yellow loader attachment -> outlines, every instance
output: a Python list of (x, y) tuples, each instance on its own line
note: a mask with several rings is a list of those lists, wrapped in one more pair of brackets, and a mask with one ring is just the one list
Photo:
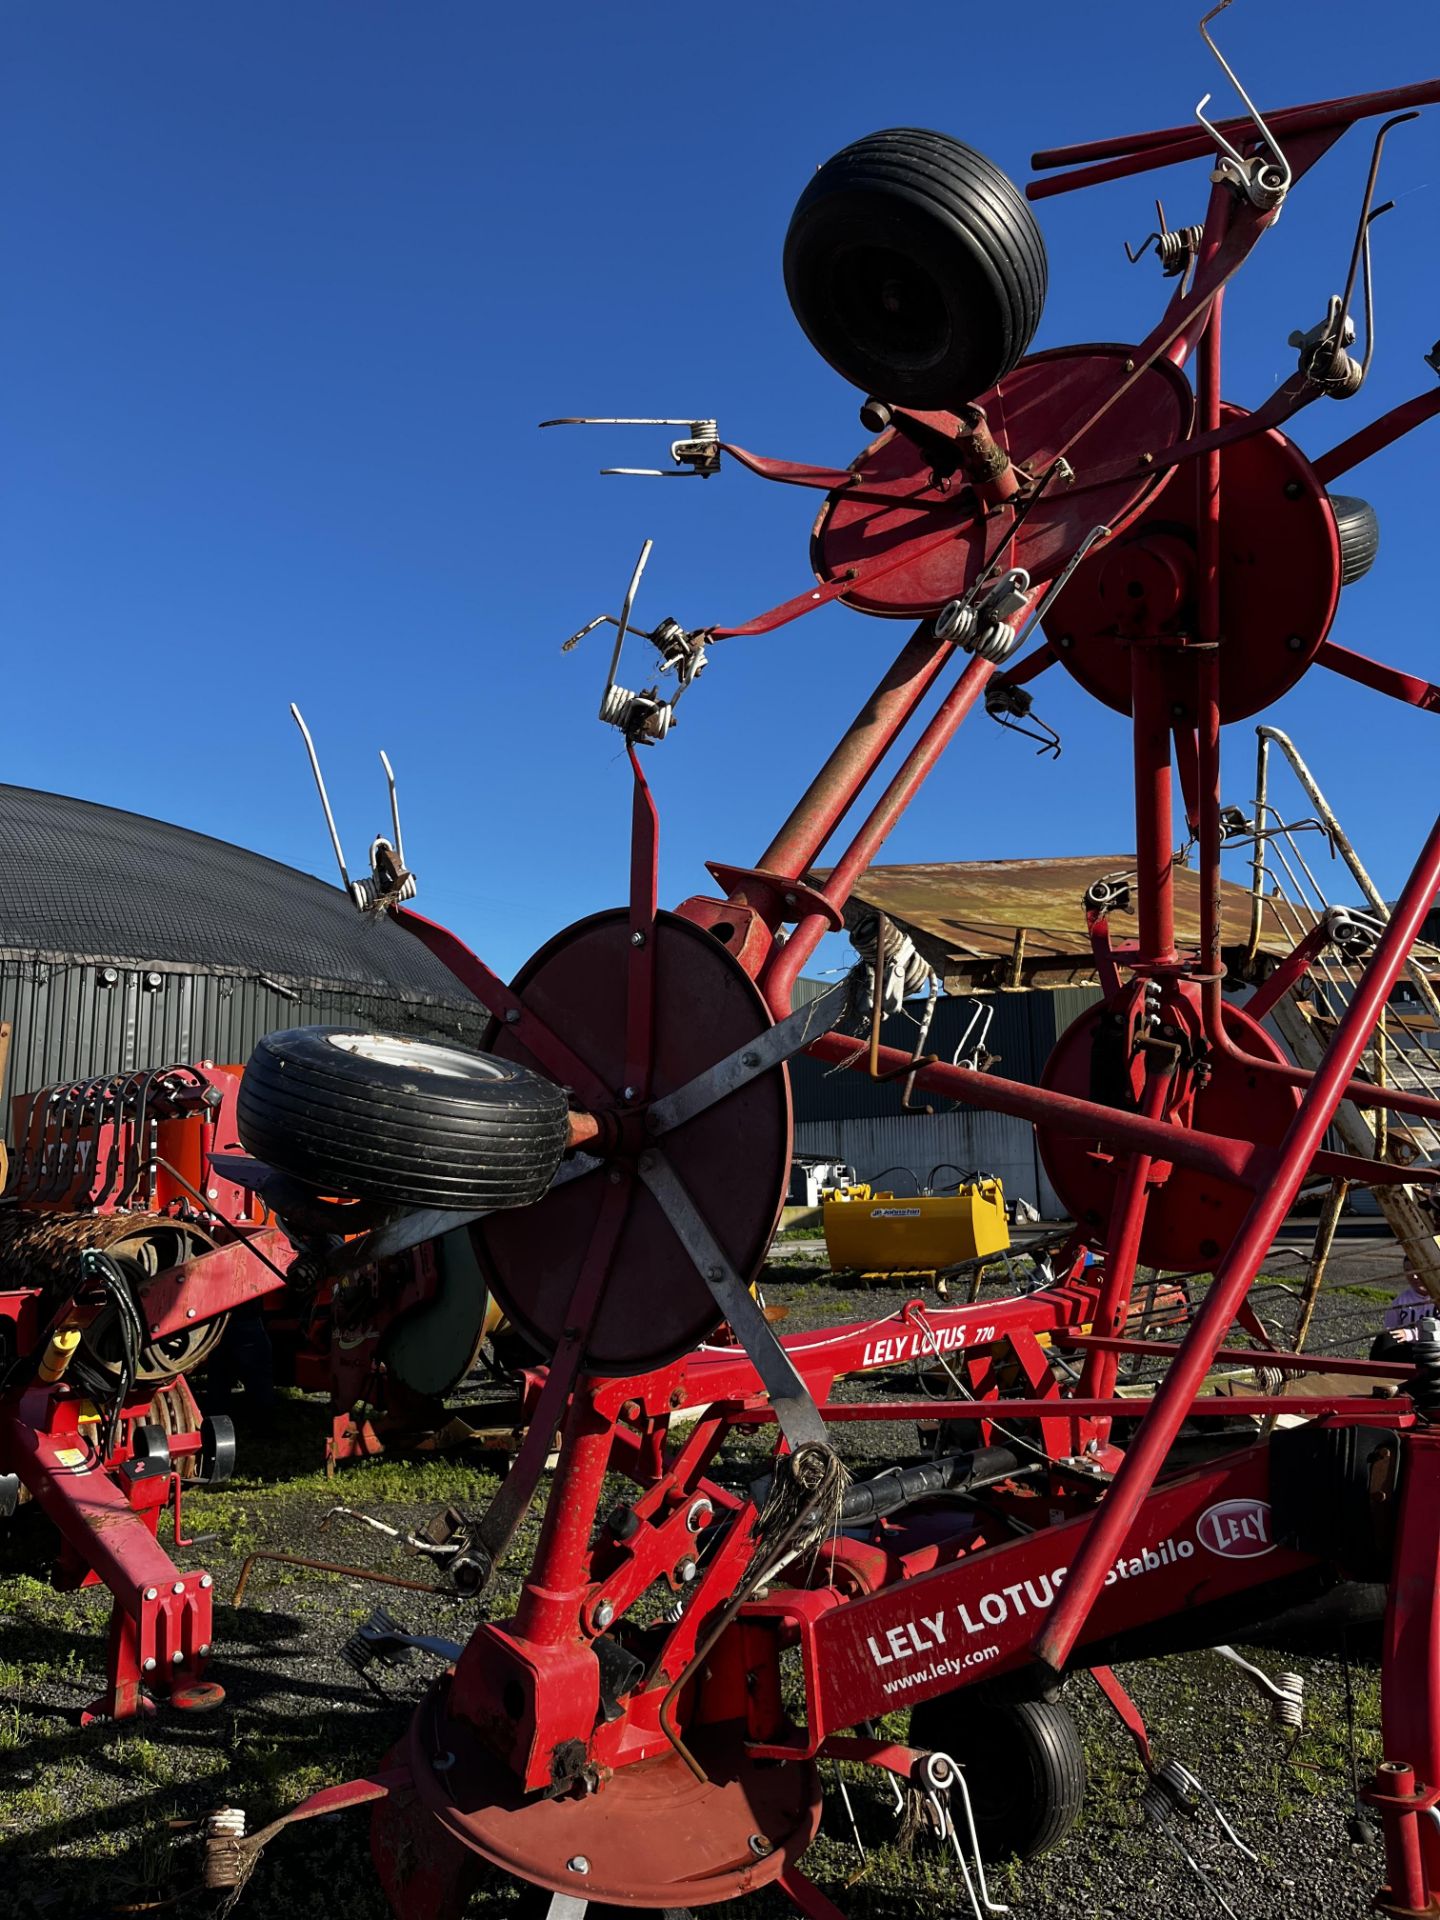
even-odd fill
[(822, 1202), (824, 1234), (832, 1268), (874, 1273), (937, 1271), (1005, 1251), (1010, 1245), (1002, 1182), (996, 1177), (964, 1185), (952, 1193), (898, 1196), (891, 1192), (876, 1192), (865, 1182), (825, 1190)]

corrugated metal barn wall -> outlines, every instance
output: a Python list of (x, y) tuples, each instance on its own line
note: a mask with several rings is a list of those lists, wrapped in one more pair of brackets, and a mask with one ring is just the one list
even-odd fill
[(204, 1059), (220, 1064), (245, 1061), (261, 1034), (296, 1025), (329, 1024), (405, 1032), (475, 1046), (489, 1019), (477, 1003), (474, 1013), (407, 995), (387, 995), (362, 988), (275, 987), (249, 977), (163, 966), (139, 967), (10, 954), (0, 957), (0, 1020), (11, 1023), (13, 1035), (5, 1086), (4, 1117), (9, 1138), (10, 1097), (62, 1081)]
[[(862, 1069), (833, 1070), (803, 1056), (791, 1062), (796, 1123), (795, 1153), (846, 1162), (865, 1180), (897, 1167), (910, 1169), (920, 1182), (941, 1163), (1000, 1176), (1008, 1199), (1024, 1197), (1046, 1217), (1057, 1218), (1064, 1212), (1041, 1167), (1030, 1126), (1019, 1120), (946, 1101), (931, 1102), (943, 1110), (931, 1115), (901, 1111), (902, 1081), (873, 1082)], [(1100, 997), (1097, 988), (1001, 993), (981, 999), (940, 997), (924, 1050), (949, 1061), (963, 1041), (970, 1050), (980, 1026), (966, 1042), (966, 1030), (977, 1006), (994, 1007), (985, 1047), (999, 1057), (995, 1070), (1011, 1079), (1035, 1085), (1057, 1038), (1082, 1011)], [(923, 1003), (913, 1002), (884, 1022), (884, 1044), (915, 1052)]]

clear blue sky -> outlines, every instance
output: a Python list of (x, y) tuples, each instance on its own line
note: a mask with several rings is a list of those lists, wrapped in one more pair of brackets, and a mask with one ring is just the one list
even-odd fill
[[(806, 586), (811, 496), (731, 471), (705, 485), (598, 479), (601, 463), (648, 464), (662, 435), (536, 432), (541, 417), (578, 412), (716, 414), (727, 437), (766, 452), (843, 464), (861, 445), (854, 394), (812, 354), (784, 301), (779, 250), (791, 206), (812, 168), (853, 136), (892, 123), (942, 127), (984, 148), (1023, 181), (1032, 147), (1185, 120), (1204, 90), (1233, 105), (1197, 34), (1195, 0), (989, 8), (937, 4), (496, 6), (477, 1), (251, 0), (232, 5), (11, 3), (0, 11), (0, 441), (4, 450), (0, 559), (7, 665), (1, 777), (164, 816), (328, 875), (323, 827), (285, 706), (297, 698), (320, 740), (353, 858), (384, 821), (377, 746), (397, 764), (422, 904), (507, 969), (566, 921), (621, 897), (628, 782), (617, 737), (594, 720), (607, 646), (601, 634), (563, 658), (560, 641), (617, 598), (643, 535), (657, 541), (638, 615), (699, 625), (742, 618)], [(648, 767), (662, 807), (665, 899), (705, 887), (704, 859), (750, 863), (901, 635), (898, 628), (833, 607), (771, 638), (723, 646)], [(886, 852), (911, 861), (1072, 853), (1131, 846), (1125, 725), (1056, 672), (1040, 683), (1041, 707), (1066, 738), (1058, 766), (983, 720), (973, 720)], [(1275, 713), (1305, 747), (1384, 886), (1397, 886), (1437, 804), (1437, 724), (1316, 671)], [(1278, 105), (1417, 79), (1440, 69), (1440, 24), (1428, 0), (1361, 9), (1333, 0), (1236, 0), (1220, 41), (1263, 103)], [(1231, 297), (1227, 397), (1255, 406), (1294, 368), (1287, 332), (1314, 323), (1341, 282), (1369, 144), (1357, 129), (1305, 181)], [(1433, 378), (1420, 359), (1440, 331), (1440, 109), (1393, 138), (1382, 189), (1400, 204), (1376, 231), (1381, 348), (1364, 394), (1308, 410), (1296, 436), (1316, 453)], [(1200, 217), (1205, 169), (1196, 165), (1042, 205), (1052, 289), (1037, 345), (1141, 338), (1163, 294), (1155, 268), (1127, 268), (1120, 244), (1149, 230), (1154, 179), (1175, 222)], [(1433, 675), (1440, 424), (1353, 476), (1382, 514), (1381, 562), (1345, 599), (1335, 637)], [(1229, 730), (1229, 798), (1249, 797), (1254, 742), (1248, 722)]]

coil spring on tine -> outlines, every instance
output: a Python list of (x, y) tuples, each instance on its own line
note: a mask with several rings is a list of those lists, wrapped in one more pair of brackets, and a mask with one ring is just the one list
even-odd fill
[(204, 1825), (204, 1857), (202, 1877), (205, 1887), (214, 1890), (232, 1889), (240, 1885), (246, 1868), (247, 1856), (243, 1843), (246, 1830), (246, 1816), (242, 1808), (219, 1808), (207, 1815)]
[(961, 600), (946, 603), (934, 620), (937, 638), (948, 641), (965, 651), (998, 665), (1004, 662), (1017, 645), (1017, 630), (1009, 623), (985, 616), (982, 610)]
[(1164, 276), (1173, 277), (1183, 273), (1190, 259), (1198, 255), (1204, 231), (1202, 225), (1192, 225), (1156, 234), (1156, 249)]
[(381, 891), (372, 877), (352, 882), (352, 896), (363, 910), (371, 910), (382, 897), (388, 902), (402, 903), (415, 898), (418, 888), (417, 876), (407, 872), (398, 890)]
[(1150, 1775), (1140, 1799), (1141, 1812), (1150, 1824), (1161, 1828), (1168, 1825), (1177, 1812), (1193, 1819), (1198, 1810), (1198, 1783), (1188, 1769), (1174, 1758), (1166, 1761)]
[(600, 713), (601, 721), (624, 729), (636, 702), (636, 695), (631, 691), (617, 684), (612, 684), (606, 691)]
[(1276, 1725), (1301, 1732), (1304, 1724), (1303, 1677), (1297, 1673), (1278, 1670), (1273, 1677), (1274, 1683), (1284, 1697), (1272, 1698), (1272, 1717)]
[(1132, 264), (1137, 264), (1153, 241), (1164, 277), (1177, 277), (1185, 272), (1192, 259), (1197, 257), (1204, 233), (1203, 225), (1194, 225), (1173, 229), (1163, 226), (1163, 215), (1161, 227), (1147, 236), (1135, 250), (1124, 242), (1126, 255)]
[(614, 683), (606, 692), (600, 711), (601, 722), (615, 726), (628, 736), (643, 731), (647, 737), (657, 740), (663, 739), (668, 732), (673, 711), (668, 703), (657, 701), (649, 695), (638, 694)]
[(992, 621), (984, 628), (967, 650), (978, 656), (998, 665), (1003, 663), (1016, 648), (1018, 637), (1016, 629), (1007, 622)]

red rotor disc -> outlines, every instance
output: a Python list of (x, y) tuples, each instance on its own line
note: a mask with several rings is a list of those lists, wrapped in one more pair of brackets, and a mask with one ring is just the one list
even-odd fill
[[(1229, 1246), (1254, 1200), (1253, 1190), (1193, 1169), (1175, 1166), (1163, 1184), (1151, 1189), (1139, 1253), (1142, 1264), (1174, 1272), (1200, 1271), (1212, 1265)], [(1194, 1097), (1193, 1124), (1197, 1130), (1265, 1145), (1279, 1144), (1301, 1100), (1299, 1089), (1273, 1076), (1253, 1073), (1222, 1054), (1212, 1054), (1212, 1078)], [(1082, 1230), (1098, 1235), (1109, 1217), (1122, 1156), (1097, 1159), (1092, 1140), (1037, 1126), (1037, 1145), (1054, 1190)], [(1097, 1027), (1107, 1008), (1101, 1002), (1085, 1010), (1060, 1038), (1045, 1068), (1042, 1083), (1047, 1089), (1086, 1099), (1092, 1097), (1092, 1050)], [(1222, 1013), (1228, 1037), (1238, 1048), (1259, 1060), (1289, 1065), (1279, 1045), (1241, 1009), (1226, 1004)]]
[[(445, 1715), (439, 1688), (416, 1710), (405, 1751), (420, 1799), (447, 1836), (522, 1880), (586, 1900), (652, 1909), (707, 1905), (754, 1891), (800, 1859), (818, 1829), (823, 1798), (814, 1761), (776, 1764), (749, 1759), (733, 1727), (696, 1728), (690, 1737), (709, 1778), (700, 1781), (673, 1750), (613, 1771), (593, 1794), (525, 1794), (508, 1768), (484, 1747), (473, 1727)], [(387, 1818), (382, 1806), (376, 1814), (376, 1852), (383, 1851)], [(441, 1753), (452, 1757), (442, 1772), (433, 1763)]]
[[(1294, 444), (1274, 429), (1228, 444), (1221, 452), (1220, 594), (1224, 621), (1219, 657), (1221, 721), (1239, 720), (1274, 703), (1303, 675), (1330, 629), (1340, 589), (1340, 554), (1333, 513), (1310, 463)], [(1176, 645), (1164, 665), (1175, 721), (1195, 724), (1197, 659), (1179, 643), (1194, 631), (1198, 462), (1177, 466), (1128, 533), (1083, 562), (1045, 619), (1045, 629), (1059, 658), (1086, 690), (1120, 713), (1131, 713), (1130, 639), (1175, 637)], [(1245, 417), (1245, 410), (1227, 405), (1222, 411), (1224, 423)]]
[[(733, 1266), (749, 1282), (759, 1273), (783, 1202), (790, 1165), (791, 1111), (788, 1074), (781, 1068), (764, 1073), (658, 1141)], [(586, 1353), (588, 1370), (613, 1376), (656, 1368), (686, 1354), (716, 1331), (721, 1319), (708, 1288), (649, 1190), (636, 1181)], [(773, 1021), (754, 983), (712, 933), (663, 912), (654, 928), (654, 1046), (651, 1097), (671, 1092), (768, 1030)], [(554, 1190), (534, 1206), (489, 1216), (470, 1231), (486, 1280), (514, 1324), (542, 1353), (554, 1352), (568, 1323), (569, 1302), (591, 1240), (607, 1176), (603, 1169)], [(577, 923), (559, 934), (521, 969), (513, 984), (527, 1006), (614, 1090), (617, 1107), (624, 1104), (627, 976), (633, 952), (627, 911), (618, 908)], [(509, 1026), (497, 1024), (486, 1043), (496, 1054), (542, 1070)]]
[[(1185, 374), (1165, 359), (1145, 370), (1091, 428), (1076, 432), (1129, 379), (1134, 350), (1121, 344), (1059, 348), (1031, 356), (980, 400), (995, 438), (1037, 481), (1062, 447), (1076, 473), (1134, 455), (1136, 476), (1080, 493), (1056, 479), (1010, 541), (1015, 513), (1008, 507), (983, 512), (960, 474), (937, 487), (926, 454), (892, 427), (866, 448), (853, 464), (861, 483), (829, 494), (812, 531), (812, 565), (823, 583), (853, 568), (895, 558), (908, 542), (919, 547), (949, 526), (955, 537), (840, 598), (866, 613), (913, 620), (925, 616), (969, 588), (994, 555), (1004, 550), (1000, 566), (1024, 567), (1037, 583), (1053, 578), (1097, 523), (1119, 532), (1135, 515), (1158, 484), (1139, 461), (1185, 437), (1193, 420), (1194, 398)], [(936, 423), (953, 432), (955, 416), (935, 413)]]

